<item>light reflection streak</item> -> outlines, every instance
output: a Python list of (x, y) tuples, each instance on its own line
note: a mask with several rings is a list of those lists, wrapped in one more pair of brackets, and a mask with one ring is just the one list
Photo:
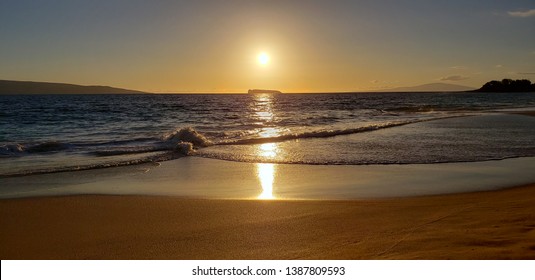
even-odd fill
[[(272, 127), (271, 124), (275, 118), (272, 106), (273, 106), (273, 95), (268, 94), (253, 95), (254, 101), (252, 104), (256, 119), (258, 121), (264, 126), (259, 132), (258, 135), (263, 138), (275, 137), (280, 135), (280, 128)], [(261, 199), (275, 199), (273, 192), (273, 185), (275, 176), (276, 166), (271, 163), (257, 163), (257, 173), (262, 189), (262, 193), (256, 198)], [(257, 151), (256, 150), (257, 155), (265, 159), (274, 159), (277, 155), (277, 143), (265, 143), (260, 145)]]
[(271, 127), (265, 127), (267, 128), (263, 128), (259, 133), (259, 137), (260, 136), (263, 138), (273, 137), (280, 136), (280, 130), (279, 128)]
[(261, 199), (275, 199), (275, 196), (273, 194), (273, 185), (275, 174), (275, 165), (270, 163), (257, 163), (257, 169), (258, 175), (262, 188), (262, 193), (256, 198)]
[(270, 94), (259, 94), (253, 96), (254, 99), (252, 104), (252, 108), (255, 112), (256, 118), (257, 119), (263, 122), (261, 123), (269, 122), (273, 121), (274, 116), (272, 107), (273, 103), (273, 96)]
[(277, 154), (277, 144), (275, 143), (265, 143), (260, 145), (258, 154), (263, 157), (268, 158), (274, 158)]

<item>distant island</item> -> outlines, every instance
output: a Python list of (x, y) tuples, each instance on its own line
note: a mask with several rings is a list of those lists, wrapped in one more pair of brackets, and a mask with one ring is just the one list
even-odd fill
[(535, 92), (535, 84), (532, 84), (530, 80), (524, 79), (520, 80), (504, 79), (502, 81), (498, 81), (494, 80), (486, 83), (479, 89), (475, 90), (475, 92)]
[(249, 89), (248, 92), (249, 94), (262, 93), (281, 94), (281, 92), (277, 90), (260, 89)]
[(106, 86), (85, 86), (72, 84), (58, 83), (24, 81), (0, 80), (0, 95), (19, 94), (146, 94), (146, 92), (117, 88)]

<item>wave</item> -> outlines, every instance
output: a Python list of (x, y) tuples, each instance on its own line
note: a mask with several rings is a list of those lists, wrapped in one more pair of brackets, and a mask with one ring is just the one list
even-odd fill
[[(27, 154), (50, 153), (71, 150), (77, 148), (88, 151), (91, 154), (98, 156), (113, 156), (154, 152), (165, 151), (174, 151), (186, 155), (191, 154), (195, 149), (209, 146), (213, 144), (211, 141), (191, 127), (186, 127), (174, 131), (170, 133), (165, 134), (160, 138), (137, 138), (130, 140), (122, 140), (93, 143), (79, 143), (75, 144), (50, 141), (34, 144), (23, 144), (17, 143), (0, 145), (0, 157), (22, 156)], [(91, 148), (98, 149), (91, 152)], [(121, 145), (134, 145), (125, 147)]]
[(279, 142), (302, 139), (313, 138), (325, 138), (373, 131), (400, 126), (426, 121), (442, 119), (451, 117), (443, 117), (441, 118), (425, 119), (386, 123), (380, 124), (373, 124), (354, 128), (323, 130), (311, 131), (298, 133), (286, 134), (272, 137), (240, 139), (236, 140), (229, 140), (217, 143), (216, 145), (241, 145), (258, 144)]
[[(291, 140), (311, 138), (324, 138), (372, 131), (410, 124), (421, 122), (456, 117), (460, 116), (448, 116), (444, 117), (440, 117), (374, 124), (352, 128), (324, 130), (308, 131), (297, 133), (292, 133), (271, 137), (246, 138), (226, 140), (216, 140), (222, 138), (224, 139), (228, 137), (228, 132), (223, 131), (218, 134), (212, 132), (203, 134), (191, 127), (180, 128), (168, 133), (163, 134), (161, 137), (141, 137), (128, 140), (116, 140), (103, 142), (85, 143), (66, 143), (55, 141), (50, 141), (34, 144), (23, 144), (17, 143), (0, 145), (0, 156), (14, 156), (26, 153), (43, 153), (64, 151), (76, 148), (84, 150), (98, 149), (90, 153), (99, 156), (109, 156), (166, 151), (176, 151), (185, 154), (189, 154), (194, 150), (215, 145), (238, 145), (257, 144), (273, 142), (281, 142)], [(234, 136), (243, 137), (248, 134), (244, 132), (242, 133), (233, 133)], [(209, 135), (216, 139), (212, 140), (205, 135)]]
[(19, 154), (23, 152), (24, 150), (24, 146), (19, 144), (8, 144), (0, 146), (0, 156), (9, 156)]
[(19, 143), (0, 145), (0, 156), (13, 156), (20, 155), (24, 153), (42, 153), (55, 152), (67, 150), (73, 147), (73, 144), (64, 143), (53, 141), (49, 141), (51, 142), (46, 142), (37, 144), (29, 145), (17, 144)]
[(163, 140), (168, 144), (173, 145), (177, 145), (181, 143), (191, 143), (195, 147), (205, 147), (213, 145), (212, 141), (208, 140), (205, 136), (198, 132), (192, 127), (188, 127), (179, 129), (172, 132), (164, 135)]
[(129, 149), (107, 150), (101, 150), (92, 152), (92, 154), (98, 156), (102, 157), (115, 156), (127, 155), (136, 154), (147, 153), (163, 151), (167, 151), (169, 149), (163, 148), (131, 148)]
[[(174, 152), (184, 155), (191, 155), (196, 149), (209, 146), (213, 144), (209, 139), (191, 127), (187, 127), (185, 128), (181, 128), (169, 133), (164, 134), (161, 138), (159, 142), (153, 143), (152, 146), (146, 147), (133, 147), (120, 149), (100, 150), (93, 152), (94, 155), (101, 156), (114, 156), (134, 154), (157, 152), (165, 151)], [(143, 138), (152, 140), (152, 138)]]
[[(181, 128), (165, 134), (158, 138), (140, 138), (130, 141), (126, 140), (106, 142), (111, 144), (106, 146), (102, 143), (96, 143), (95, 145), (85, 144), (76, 145), (58, 142), (46, 142), (32, 145), (10, 144), (0, 146), (0, 157), (20, 156), (37, 153), (49, 153), (68, 150), (73, 150), (78, 153), (85, 153), (95, 156), (112, 158), (117, 157), (115, 161), (91, 165), (75, 166), (61, 166), (48, 169), (30, 170), (12, 173), (2, 173), (0, 177), (22, 176), (27, 175), (74, 171), (95, 169), (99, 168), (114, 167), (170, 160), (191, 155), (206, 156), (196, 152), (200, 149), (211, 146), (236, 145), (249, 145), (279, 142), (301, 139), (316, 138), (325, 138), (351, 134), (368, 132), (400, 126), (426, 121), (456, 117), (460, 116), (443, 117), (384, 123), (343, 129), (321, 130), (285, 134), (273, 137), (257, 138), (246, 138), (231, 140), (214, 141), (191, 127)], [(141, 155), (142, 159), (126, 160), (124, 156), (147, 153), (146, 157)], [(123, 146), (119, 144), (132, 144), (136, 143), (145, 145)], [(310, 162), (294, 162), (298, 163), (315, 164)], [(334, 162), (328, 164), (348, 164)], [(149, 141), (144, 143), (139, 139)]]
[(60, 151), (67, 150), (72, 147), (72, 145), (67, 143), (64, 143), (52, 141), (51, 142), (47, 142), (35, 145), (29, 147), (24, 151), (31, 153), (36, 153), (55, 152)]
[(423, 105), (403, 106), (393, 107), (381, 109), (381, 112), (385, 113), (390, 112), (416, 113), (431, 113), (436, 112), (449, 113), (460, 112), (458, 113), (465, 112), (476, 112), (485, 110), (488, 108), (480, 107), (474, 105), (470, 106), (460, 105), (450, 105), (449, 106), (445, 105)]
[(442, 107), (427, 105), (422, 105), (420, 106), (404, 106), (388, 108), (381, 110), (383, 112), (397, 112), (416, 113), (431, 112), (438, 111), (442, 111), (446, 108)]
[(118, 167), (134, 165), (144, 164), (148, 163), (159, 164), (158, 162), (176, 159), (184, 155), (170, 154), (163, 154), (161, 155), (155, 156), (139, 159), (123, 161), (109, 162), (102, 163), (98, 164), (82, 165), (72, 166), (63, 166), (48, 168), (38, 169), (34, 169), (4, 173), (0, 174), (0, 178), (18, 177), (23, 176), (56, 173), (91, 170), (107, 168), (114, 167)]
[(156, 141), (160, 141), (160, 138), (152, 137), (139, 137), (141, 138), (136, 138), (124, 140), (118, 140), (99, 142), (79, 143), (74, 144), (77, 146), (115, 146), (129, 144), (133, 144), (143, 142)]

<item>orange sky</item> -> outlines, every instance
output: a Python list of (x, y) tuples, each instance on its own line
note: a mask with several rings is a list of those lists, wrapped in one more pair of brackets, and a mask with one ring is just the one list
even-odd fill
[[(88, 85), (97, 84), (156, 92), (245, 92), (250, 88), (268, 88), (291, 92), (364, 91), (437, 82), (443, 82), (478, 87), (489, 80), (506, 78), (535, 80), (535, 35), (535, 6), (532, 1), (415, 1), (327, 1), (159, 1), (139, 2), (118, 1), (56, 1), (52, 2), (18, 1), (0, 3), (0, 79), (62, 82)], [(260, 52), (269, 53), (270, 63), (263, 67), (256, 58)]]

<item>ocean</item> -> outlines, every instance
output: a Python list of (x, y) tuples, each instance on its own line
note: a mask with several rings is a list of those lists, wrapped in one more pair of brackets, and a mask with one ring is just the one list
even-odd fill
[(171, 160), (187, 156), (246, 162), (325, 165), (353, 165), (424, 164), (454, 162), (471, 162), (535, 156), (535, 118), (518, 115), (503, 115), (504, 111), (535, 107), (535, 93), (347, 93), (325, 94), (176, 94), (116, 95), (22, 95), (0, 96), (0, 177), (7, 177), (102, 168)]

